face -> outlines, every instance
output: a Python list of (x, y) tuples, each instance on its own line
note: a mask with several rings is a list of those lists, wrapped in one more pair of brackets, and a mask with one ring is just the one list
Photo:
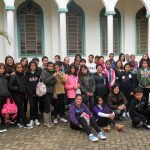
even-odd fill
[(43, 61), (42, 61), (44, 66), (47, 66), (48, 62), (48, 59), (46, 58), (45, 57)]
[(125, 57), (123, 54), (120, 59), (123, 61), (124, 61)]
[(147, 60), (148, 59), (148, 55), (146, 54), (144, 54), (143, 57), (143, 59)]
[(81, 105), (82, 101), (82, 97), (81, 96), (77, 96), (77, 98), (75, 100), (75, 104), (77, 105)]
[(104, 63), (104, 58), (102, 56), (99, 61), (103, 63)]
[(83, 65), (87, 64), (83, 61), (81, 63), (80, 61), (80, 66)]
[(13, 59), (12, 58), (8, 58), (6, 62), (8, 65), (13, 65)]
[(118, 69), (120, 69), (122, 65), (122, 64), (119, 60), (116, 65)]
[(127, 53), (126, 56), (126, 60), (130, 60), (130, 57)]
[(75, 72), (75, 68), (73, 66), (71, 69), (71, 73), (74, 74)]
[(80, 61), (80, 56), (77, 56), (75, 59), (75, 60)]
[(79, 67), (80, 62), (76, 60), (74, 63), (76, 67)]
[(138, 99), (136, 100), (141, 101), (142, 97), (143, 97), (143, 93), (135, 93), (134, 95), (135, 99)]
[(109, 57), (112, 61), (114, 59), (114, 55), (112, 54), (110, 54)]
[(61, 67), (57, 65), (56, 64), (54, 68), (56, 72), (59, 72), (61, 68), (59, 68)]
[(86, 75), (87, 73), (87, 69), (86, 68), (82, 68), (81, 70), (82, 74)]
[(23, 71), (23, 69), (22, 65), (18, 65), (16, 66), (16, 70), (18, 73), (22, 73)]
[(106, 69), (110, 69), (111, 67), (111, 65), (109, 61), (106, 63)]
[(95, 63), (97, 64), (99, 62), (99, 58), (95, 58)]
[(120, 90), (118, 86), (114, 88), (113, 92), (116, 94), (117, 94), (121, 91)]
[(102, 73), (102, 67), (100, 66), (97, 67), (97, 72), (100, 73)]
[(55, 55), (54, 60), (56, 62), (61, 60), (56, 56)]
[(145, 61), (143, 61), (142, 66), (144, 68), (148, 68), (148, 63)]
[(23, 59), (21, 63), (24, 67), (26, 66), (28, 62), (27, 59)]
[(47, 66), (47, 69), (50, 71), (54, 70), (54, 66), (55, 65), (51, 64)]
[(103, 99), (101, 98), (98, 99), (98, 104), (101, 105), (103, 104)]
[(4, 74), (5, 70), (4, 66), (1, 66), (0, 69), (0, 74)]
[(131, 57), (131, 61), (135, 61), (135, 56), (133, 54)]
[(30, 70), (33, 71), (37, 70), (36, 69), (36, 66), (33, 62), (30, 66)]
[(89, 62), (92, 63), (94, 58), (91, 56), (89, 56), (88, 59)]
[(70, 61), (70, 60), (67, 56), (64, 60), (64, 63), (68, 65), (69, 65)]
[(125, 71), (128, 72), (131, 70), (131, 67), (128, 65), (125, 66)]

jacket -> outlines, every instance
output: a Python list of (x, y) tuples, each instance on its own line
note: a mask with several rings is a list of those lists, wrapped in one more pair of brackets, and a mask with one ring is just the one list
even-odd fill
[(95, 84), (95, 94), (93, 95), (98, 96), (102, 96), (102, 97), (107, 95), (109, 91), (109, 86), (108, 79), (105, 74), (102, 73), (102, 76), (101, 76), (97, 73), (94, 74)]
[(126, 105), (127, 105), (127, 100), (121, 91), (118, 95), (115, 95), (115, 94), (111, 92), (108, 96), (108, 106), (113, 110), (118, 109), (119, 106), (123, 104)]
[(31, 96), (35, 96), (36, 94), (36, 87), (39, 81), (40, 75), (41, 75), (41, 71), (38, 69), (33, 73), (32, 73), (29, 71), (27, 71), (25, 75), (26, 81), (27, 90), (27, 94)]
[(83, 112), (87, 114), (91, 117), (92, 117), (92, 114), (89, 110), (87, 106), (83, 103), (79, 106), (81, 107), (77, 107), (75, 103), (74, 103), (72, 104), (71, 105), (69, 111), (69, 118), (70, 122), (77, 126), (81, 125), (80, 124), (78, 120)]
[(86, 96), (88, 92), (92, 92), (94, 95), (95, 89), (95, 82), (94, 75), (89, 73), (88, 75), (85, 75), (81, 77), (79, 77), (80, 90), (81, 90), (82, 95), (85, 95)]
[(144, 98), (141, 99), (143, 100), (139, 101), (134, 98), (132, 101), (131, 106), (129, 112), (131, 118), (137, 117), (141, 119), (145, 122), (147, 120), (145, 116), (142, 114), (143, 112), (146, 108), (150, 108), (150, 106), (148, 102), (148, 101)]
[(51, 93), (51, 95), (54, 91), (54, 87), (56, 82), (56, 78), (54, 76), (54, 72), (53, 71), (49, 71), (46, 67), (41, 74), (40, 81), (41, 81), (46, 85), (46, 89), (47, 93)]
[(62, 74), (63, 75), (59, 76), (54, 77), (56, 78), (56, 82), (54, 88), (54, 98), (57, 98), (57, 95), (61, 94), (65, 94), (64, 84), (68, 81), (67, 80), (65, 74), (61, 72)]
[(144, 69), (145, 68), (140, 68), (137, 73), (137, 78), (139, 82), (139, 86), (143, 88), (150, 88), (150, 68), (147, 68), (146, 72)]
[(11, 76), (10, 80), (9, 81), (9, 87), (10, 91), (14, 94), (25, 94), (26, 92), (26, 82), (24, 73), (19, 74), (18, 72), (15, 76)]
[(76, 89), (74, 89), (74, 86), (77, 86), (78, 81), (78, 77), (76, 76), (70, 75), (66, 75), (67, 81), (65, 84), (65, 88), (67, 91), (67, 97), (70, 98), (75, 98), (76, 96)]
[(11, 94), (8, 88), (8, 77), (5, 75), (0, 75), (0, 96), (3, 97), (11, 97)]

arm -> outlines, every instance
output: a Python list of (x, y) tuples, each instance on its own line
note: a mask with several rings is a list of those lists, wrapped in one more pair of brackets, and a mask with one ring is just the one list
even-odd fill
[(84, 83), (83, 85), (83, 80), (85, 79), (81, 78), (83, 79), (79, 78), (80, 89), (82, 93), (87, 94), (88, 92), (86, 89)]
[(111, 92), (108, 96), (108, 106), (112, 109), (118, 109), (118, 105), (114, 105), (112, 101), (112, 95)]
[(115, 72), (112, 68), (112, 80), (110, 84), (112, 87), (114, 85), (116, 78)]
[(67, 82), (67, 79), (64, 73), (62, 73), (62, 76), (61, 74), (60, 78), (63, 83), (65, 83)]
[(74, 88), (73, 84), (70, 84), (69, 82), (69, 78), (66, 74), (67, 82), (65, 84), (65, 89), (69, 90), (74, 89)]
[(11, 91), (15, 92), (19, 90), (18, 86), (16, 84), (17, 82), (15, 77), (13, 76), (12, 76), (9, 81), (8, 86)]

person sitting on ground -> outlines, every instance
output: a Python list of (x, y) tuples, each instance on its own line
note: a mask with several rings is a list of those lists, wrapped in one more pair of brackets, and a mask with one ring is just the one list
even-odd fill
[(123, 94), (120, 90), (120, 87), (116, 84), (112, 87), (112, 91), (113, 92), (109, 93), (108, 98), (108, 105), (112, 111), (113, 112), (115, 113), (115, 118), (121, 120), (122, 118), (123, 111), (124, 113), (126, 110), (127, 100)]
[(144, 126), (146, 129), (150, 129), (150, 105), (149, 101), (145, 98), (143, 96), (143, 92), (142, 88), (138, 87), (134, 90), (134, 97), (131, 104), (130, 111), (129, 110), (130, 117), (132, 121), (132, 126), (135, 127), (135, 128)]
[(93, 115), (95, 116), (97, 123), (100, 127), (104, 127), (104, 131), (109, 132), (111, 129), (111, 124), (114, 125), (117, 130), (120, 131), (124, 128), (124, 125), (118, 124), (114, 121), (115, 115), (115, 113), (110, 111), (109, 107), (105, 104), (102, 97), (98, 97), (96, 100), (96, 104), (93, 109)]
[(79, 130), (83, 129), (87, 134), (89, 138), (89, 140), (94, 141), (92, 142), (98, 141), (98, 138), (92, 134), (92, 128), (90, 127), (93, 127), (96, 131), (98, 133), (98, 137), (103, 140), (107, 138), (105, 137), (104, 133), (101, 130), (97, 124), (95, 119), (92, 114), (89, 110), (87, 106), (83, 103), (82, 102), (82, 96), (79, 94), (77, 94), (75, 99), (74, 103), (71, 104), (69, 111), (70, 124), (71, 128), (75, 130)]

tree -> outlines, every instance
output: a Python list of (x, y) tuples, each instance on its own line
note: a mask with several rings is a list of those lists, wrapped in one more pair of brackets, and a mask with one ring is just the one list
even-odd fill
[(0, 36), (1, 36), (5, 37), (9, 44), (10, 46), (11, 42), (11, 39), (7, 32), (3, 31), (0, 31)]

